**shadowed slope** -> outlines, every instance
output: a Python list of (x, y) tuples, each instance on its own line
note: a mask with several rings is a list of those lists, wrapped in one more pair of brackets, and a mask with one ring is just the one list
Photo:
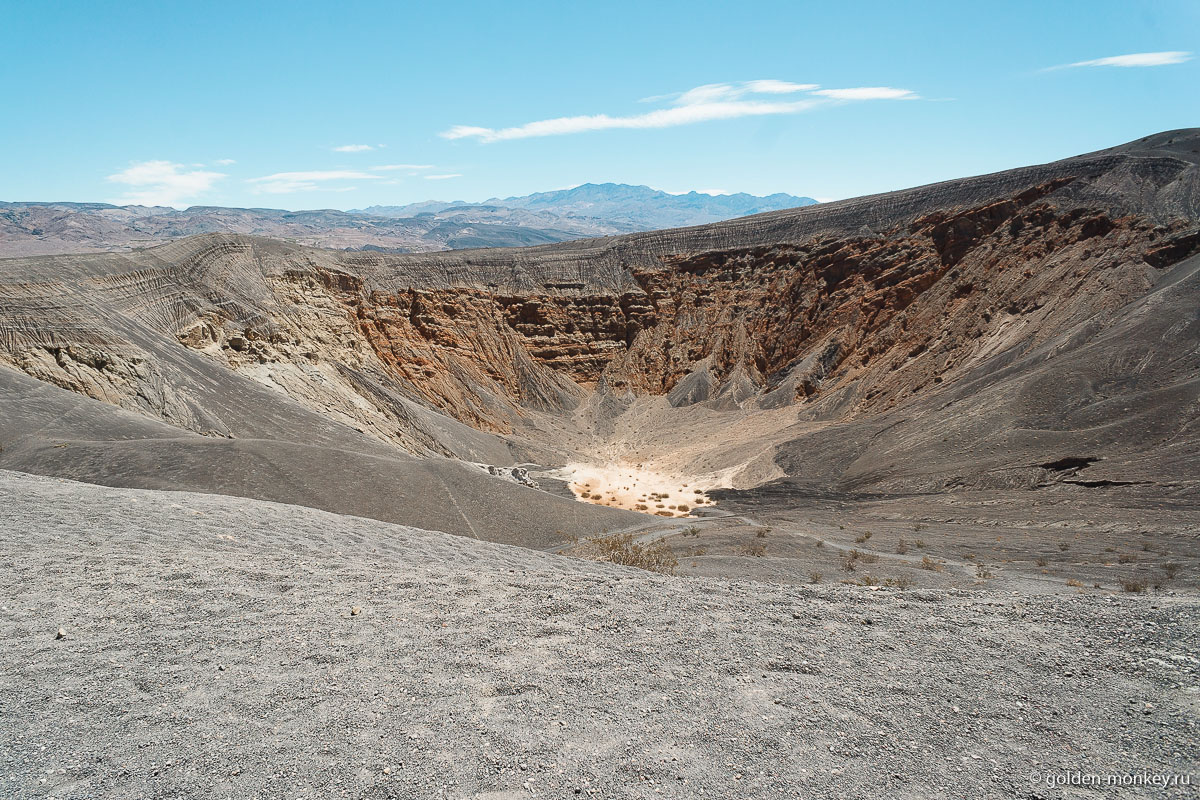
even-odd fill
[[(562, 544), (570, 535), (586, 535), (639, 523), (639, 515), (582, 504), (489, 476), (477, 467), (442, 458), (418, 459), (356, 432), (325, 423), (317, 415), (299, 409), (279, 415), (275, 438), (204, 437), (89, 399), (0, 367), (0, 468), (67, 477), (112, 486), (209, 492), (305, 505), (330, 511), (538, 548)], [(268, 417), (271, 409), (257, 409)]]

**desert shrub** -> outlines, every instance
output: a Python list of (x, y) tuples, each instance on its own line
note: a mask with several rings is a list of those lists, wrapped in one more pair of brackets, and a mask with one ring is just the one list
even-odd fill
[(1181, 565), (1176, 562), (1169, 562), (1163, 565), (1163, 570), (1167, 578), (1173, 580), (1177, 577), (1181, 569)]
[(771, 529), (769, 528), (759, 529), (756, 533), (756, 538), (766, 538)]
[(1119, 581), (1123, 591), (1130, 593), (1140, 593), (1144, 591), (1147, 585), (1142, 581), (1130, 578), (1122, 578)]
[(810, 583), (815, 584), (821, 583), (823, 575), (820, 571), (814, 571), (809, 573)]
[(747, 555), (758, 557), (765, 556), (766, 546), (761, 544), (752, 544), (746, 547), (746, 551)]
[(904, 554), (908, 552), (908, 545), (905, 539), (901, 537), (898, 542), (894, 551), (898, 554)]
[(885, 579), (885, 585), (901, 589), (906, 589), (911, 588), (914, 584), (913, 579), (907, 576), (898, 576)]
[(993, 578), (993, 573), (982, 564), (977, 565), (976, 574), (977, 578), (986, 580)]
[(683, 504), (677, 505), (677, 510), (681, 512), (685, 512), (685, 513), (690, 511), (690, 506)]
[(878, 556), (871, 553), (865, 553), (854, 549), (850, 551), (850, 557), (864, 563), (876, 563), (878, 560)]
[(1069, 579), (1065, 582), (1067, 586), (1078, 588), (1082, 588), (1083, 584), (1079, 581), (1075, 579)]
[(1045, 557), (1038, 557), (1035, 562), (1037, 566), (1042, 567), (1047, 566), (1048, 562)]
[(915, 532), (919, 532), (926, 527), (923, 523), (918, 522), (913, 524), (912, 529)]
[(682, 535), (685, 537), (698, 537), (700, 530), (697, 526), (689, 526), (682, 531)]
[(1063, 552), (1069, 551), (1070, 547), (1070, 543), (1066, 542), (1060, 542), (1058, 545), (1058, 549)]
[(1136, 555), (1125, 553), (1123, 553), (1118, 556), (1118, 563), (1125, 564), (1129, 563), (1133, 563), (1137, 561)]
[(815, 547), (822, 548), (825, 546), (825, 542), (821, 539), (817, 539), (815, 543)]
[(927, 546), (925, 541), (921, 539), (918, 539), (914, 541), (914, 546), (919, 549), (923, 549)]
[(848, 572), (854, 572), (857, 568), (857, 563), (853, 553), (843, 559), (842, 566), (843, 571)]
[(864, 543), (870, 539), (873, 534), (870, 532), (866, 532), (854, 538), (856, 543)]
[(928, 557), (929, 556), (923, 556), (920, 567), (925, 570), (941, 572), (944, 568), (944, 564)]
[(646, 544), (635, 541), (633, 534), (625, 533), (586, 538), (573, 547), (568, 553), (587, 559), (634, 567), (669, 575), (673, 575), (678, 566), (678, 562), (670, 547), (661, 540)]

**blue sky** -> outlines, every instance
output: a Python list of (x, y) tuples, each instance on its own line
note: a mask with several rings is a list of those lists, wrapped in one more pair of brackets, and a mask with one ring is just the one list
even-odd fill
[(1200, 125), (1200, 2), (874, 2), (586, 3), (210, 2), (206, 3), (0, 0), (0, 47), (6, 68), (0, 91), (0, 200), (58, 200), (306, 208), (349, 208), (437, 199), (479, 200), (605, 181), (645, 184), (669, 191), (785, 192), (831, 200), (1062, 158), (1167, 129)]

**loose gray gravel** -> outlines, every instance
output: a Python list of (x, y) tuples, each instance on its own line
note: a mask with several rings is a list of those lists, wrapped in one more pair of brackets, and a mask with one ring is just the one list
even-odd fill
[[(1046, 785), (1064, 773), (1191, 775), (1197, 772), (1198, 620), (1195, 596), (1021, 596), (1008, 593), (791, 586), (663, 576), (291, 506), (209, 495), (113, 489), (0, 471), (0, 797), (116, 798), (225, 797), (501, 798), (1091, 797), (1093, 790)], [(1193, 797), (1196, 787), (1104, 789), (1112, 797)]]

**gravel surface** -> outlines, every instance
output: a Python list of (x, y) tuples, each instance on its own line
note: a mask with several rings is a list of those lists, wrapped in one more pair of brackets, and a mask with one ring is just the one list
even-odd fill
[[(807, 587), (664, 576), (296, 507), (231, 497), (118, 489), (0, 471), (0, 797), (216, 797), (522, 798), (527, 797), (1089, 797), (1095, 790), (1048, 785), (1073, 775), (1189, 776), (1197, 772), (1198, 618), (1195, 596), (1028, 596), (990, 591), (895, 590), (833, 585)], [(1194, 797), (1196, 788), (1104, 788), (1114, 797)]]

